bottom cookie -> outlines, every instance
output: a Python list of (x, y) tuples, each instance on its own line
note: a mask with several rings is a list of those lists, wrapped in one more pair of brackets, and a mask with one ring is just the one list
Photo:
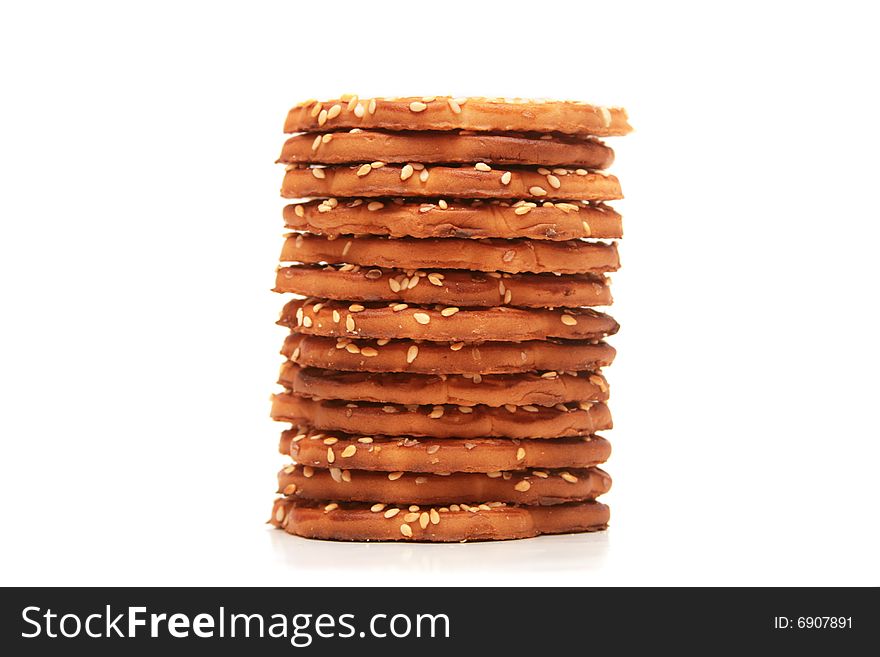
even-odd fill
[(346, 541), (395, 541), (450, 542), (504, 540), (533, 537), (543, 534), (578, 533), (606, 529), (610, 514), (608, 506), (596, 501), (542, 507), (511, 506), (496, 502), (472, 506), (458, 505), (425, 508), (414, 506), (403, 508), (378, 503), (373, 505), (353, 503), (311, 503), (279, 497), (274, 504), (270, 523), (292, 534), (310, 538)]

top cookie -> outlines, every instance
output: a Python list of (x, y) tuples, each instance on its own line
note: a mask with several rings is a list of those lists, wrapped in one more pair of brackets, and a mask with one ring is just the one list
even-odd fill
[(297, 105), (289, 111), (284, 128), (286, 133), (309, 132), (323, 129), (354, 128), (400, 130), (453, 130), (534, 132), (602, 136), (624, 135), (632, 131), (623, 108), (607, 108), (574, 101), (568, 101), (471, 97), (459, 98), (443, 96), (359, 99), (356, 95), (346, 95), (339, 99), (326, 101), (307, 100)]

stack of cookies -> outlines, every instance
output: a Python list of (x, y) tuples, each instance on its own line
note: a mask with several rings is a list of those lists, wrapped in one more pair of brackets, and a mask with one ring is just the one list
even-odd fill
[(617, 178), (600, 172), (611, 164), (614, 151), (596, 138), (629, 133), (625, 111), (575, 102), (439, 97), (361, 99), (347, 95), (329, 102), (305, 101), (289, 111), (280, 163), (287, 165), (281, 196), (298, 201), (284, 208), (286, 235), (275, 291), (298, 295), (284, 306), (279, 323), (289, 328), (280, 380), (285, 391), (273, 396), (272, 417), (293, 426), (282, 433), (280, 451), (294, 460), (282, 469), (271, 523), (293, 534), (323, 539), (443, 541), (506, 539), (604, 529), (610, 509), (595, 499), (610, 489), (610, 477), (597, 466), (609, 458), (610, 444), (595, 432), (610, 429), (609, 387), (600, 369), (611, 364), (616, 351), (603, 340), (619, 329), (615, 319), (593, 308), (612, 303), (607, 274), (619, 265), (616, 239), (622, 236), (620, 215), (604, 202), (622, 197)]

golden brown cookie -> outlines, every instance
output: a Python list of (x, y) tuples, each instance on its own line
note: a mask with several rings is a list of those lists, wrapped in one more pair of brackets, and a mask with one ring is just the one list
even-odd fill
[[(612, 363), (616, 353), (615, 348), (605, 342), (537, 340), (514, 343), (496, 342), (468, 343), (418, 342), (407, 340), (379, 340), (323, 337), (293, 333), (286, 337), (281, 354), (302, 366), (341, 370), (373, 372), (410, 372), (428, 374), (472, 374), (476, 373), (493, 374), (538, 371), (595, 371)], [(367, 355), (362, 353), (366, 347)]]
[(591, 105), (582, 102), (538, 99), (435, 96), (427, 97), (359, 98), (355, 95), (348, 95), (335, 100), (320, 101), (308, 100), (298, 104), (289, 111), (284, 128), (287, 133), (346, 128), (401, 130), (457, 130), (516, 132), (538, 132), (604, 136), (625, 135), (632, 131), (624, 109)]
[(596, 501), (580, 502), (548, 506), (513, 506), (498, 502), (489, 502), (474, 506), (457, 504), (420, 508), (418, 518), (407, 522), (410, 513), (408, 508), (365, 503), (311, 502), (283, 497), (275, 500), (269, 523), (292, 534), (310, 538), (357, 541), (394, 541), (399, 540), (449, 542), (527, 538), (543, 534), (574, 533), (606, 529), (610, 517), (609, 506)]
[(552, 338), (579, 340), (598, 340), (617, 332), (619, 325), (611, 316), (586, 308), (557, 310), (537, 309), (524, 309), (506, 306), (486, 308), (431, 307), (410, 305), (405, 308), (375, 304), (349, 304), (332, 301), (297, 300), (288, 301), (277, 324), (291, 328), (294, 332), (332, 337), (391, 339), (397, 338), (438, 341), (519, 341)]
[[(323, 263), (356, 266), (372, 268), (378, 267), (423, 270), (418, 278), (424, 278), (434, 269), (459, 269), (494, 273), (551, 273), (560, 274), (603, 273), (617, 270), (620, 265), (616, 243), (590, 242), (581, 240), (559, 241), (536, 241), (525, 239), (486, 239), (430, 238), (426, 239), (408, 238), (392, 239), (381, 237), (365, 236), (346, 239), (333, 239), (307, 234), (288, 235), (283, 246), (280, 261), (313, 264)], [(414, 281), (410, 279), (407, 287), (430, 281)]]
[[(584, 402), (548, 407), (530, 405), (495, 407), (480, 405), (468, 408), (471, 412), (462, 412), (460, 407), (448, 405), (424, 406), (409, 406), (335, 400), (315, 400), (299, 397), (286, 392), (272, 395), (272, 416), (275, 420), (310, 425), (316, 429), (358, 433), (412, 436), (429, 436), (439, 438), (464, 438), (501, 437), (530, 439), (582, 436), (612, 428), (611, 413), (603, 402)], [(345, 459), (331, 446), (328, 453), (328, 462), (333, 463), (337, 455), (343, 463)]]
[[(297, 427), (282, 432), (278, 450), (304, 466), (324, 468), (335, 467), (328, 460), (328, 447), (333, 447), (336, 467), (360, 470), (394, 472), (398, 471), (443, 473), (456, 472), (476, 472), (497, 474), (506, 471), (532, 469), (535, 476), (544, 476), (543, 469), (587, 468), (604, 463), (611, 455), (611, 445), (607, 440), (597, 435), (546, 440), (525, 440), (501, 438), (445, 439), (416, 438), (408, 436), (359, 435), (333, 431), (319, 431), (304, 427)], [(336, 454), (351, 454), (337, 459)]]
[(492, 134), (462, 131), (430, 132), (395, 132), (353, 129), (349, 131), (299, 135), (289, 138), (284, 145), (278, 162), (288, 164), (302, 163), (337, 164), (384, 162), (389, 163), (443, 164), (484, 162), (495, 165), (532, 165), (551, 166), (569, 165), (586, 169), (605, 169), (612, 164), (614, 156), (612, 149), (596, 139), (521, 133)]
[[(551, 274), (505, 274), (501, 279), (483, 272), (460, 270), (442, 270), (429, 273), (398, 269), (303, 265), (278, 268), (274, 291), (337, 300), (347, 300), (353, 302), (386, 302), (480, 307), (513, 304), (522, 307), (534, 307), (543, 308), (611, 305), (612, 301), (609, 279), (600, 274), (557, 275)], [(414, 275), (424, 279), (414, 287), (408, 287)], [(401, 284), (404, 279), (408, 281), (406, 289)]]
[(591, 500), (609, 491), (611, 486), (611, 477), (599, 468), (542, 471), (540, 477), (528, 471), (493, 473), (452, 473), (448, 475), (421, 473), (360, 471), (335, 467), (328, 469), (305, 468), (299, 465), (288, 465), (278, 473), (278, 492), (298, 499), (317, 500), (333, 500), (343, 502), (377, 502), (412, 505), (439, 505), (451, 503), (479, 503), (490, 500), (519, 504), (550, 505), (576, 501)]
[(285, 388), (302, 397), (402, 404), (458, 405), (468, 407), (480, 404), (497, 407), (509, 404), (518, 406), (531, 405), (551, 406), (568, 402), (587, 401), (606, 401), (609, 396), (607, 381), (601, 374), (588, 372), (559, 373), (555, 371), (536, 373), (473, 375), (447, 374), (430, 375), (409, 373), (375, 373), (351, 372), (301, 367), (288, 361), (282, 365), (279, 382)]
[(534, 199), (541, 201), (550, 199), (601, 200), (614, 200), (623, 198), (618, 179), (614, 175), (572, 169), (559, 169), (559, 174), (550, 173), (545, 176), (535, 168), (521, 167), (504, 167), (496, 169), (486, 166), (427, 166), (418, 172), (410, 165), (388, 165), (377, 163), (349, 166), (310, 167), (289, 164), (282, 183), (281, 196), (285, 198), (342, 197), (374, 197), (395, 196), (418, 197)]
[(402, 198), (373, 200), (332, 198), (287, 205), (282, 213), (287, 228), (336, 237), (342, 235), (375, 235), (395, 237), (436, 238), (523, 238), (558, 241), (592, 237), (602, 239), (623, 237), (621, 216), (605, 203), (533, 201), (424, 199), (420, 202), (406, 201)]

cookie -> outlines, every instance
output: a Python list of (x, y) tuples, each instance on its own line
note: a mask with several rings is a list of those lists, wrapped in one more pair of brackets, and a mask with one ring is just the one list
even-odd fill
[(622, 108), (596, 106), (580, 102), (538, 99), (434, 96), (428, 97), (403, 97), (360, 99), (355, 95), (348, 95), (336, 100), (319, 101), (307, 100), (289, 110), (284, 127), (286, 133), (346, 128), (398, 130), (457, 130), (560, 133), (578, 135), (612, 136), (628, 134), (632, 129)]
[(550, 506), (515, 506), (497, 502), (490, 502), (472, 506), (457, 504), (420, 508), (418, 518), (407, 522), (404, 518), (411, 517), (408, 509), (380, 504), (296, 501), (290, 498), (277, 498), (274, 504), (270, 524), (302, 537), (335, 540), (362, 541), (395, 541), (399, 540), (445, 542), (455, 542), (527, 538), (543, 534), (575, 533), (606, 529), (610, 517), (609, 506), (595, 501), (570, 503)]
[[(616, 243), (591, 242), (579, 240), (561, 241), (536, 241), (525, 239), (500, 240), (494, 239), (482, 240), (450, 238), (406, 238), (396, 239), (368, 236), (345, 239), (333, 239), (307, 234), (288, 235), (282, 248), (280, 262), (300, 262), (306, 264), (344, 264), (372, 268), (376, 267), (427, 270), (418, 276), (422, 278), (435, 269), (461, 269), (487, 272), (499, 277), (501, 273), (548, 273), (565, 274), (615, 272), (620, 266)], [(408, 284), (414, 286), (419, 283), (409, 279)]]
[(408, 372), (428, 374), (446, 373), (451, 374), (494, 374), (538, 371), (565, 370), (569, 371), (596, 370), (611, 365), (617, 351), (605, 342), (533, 340), (516, 343), (504, 342), (462, 343), (418, 342), (407, 340), (379, 340), (323, 337), (293, 333), (286, 337), (281, 352), (285, 357), (305, 367), (366, 372)]
[(535, 202), (529, 201), (424, 199), (420, 202), (406, 201), (402, 198), (374, 200), (333, 198), (287, 205), (282, 212), (287, 228), (335, 237), (343, 235), (377, 235), (394, 237), (437, 238), (523, 238), (558, 241), (592, 237), (602, 239), (623, 237), (621, 216), (608, 205), (600, 202), (585, 203), (580, 201), (554, 203), (550, 201)]
[[(484, 405), (461, 407), (448, 405), (424, 406), (408, 406), (336, 400), (316, 400), (300, 397), (284, 392), (272, 396), (272, 417), (276, 420), (309, 425), (318, 430), (336, 430), (341, 432), (413, 436), (429, 436), (439, 438), (471, 438), (496, 437), (545, 439), (586, 435), (613, 428), (609, 408), (602, 402), (583, 402), (555, 407), (521, 406), (490, 407)], [(328, 453), (328, 461), (333, 464), (337, 455), (343, 464), (345, 459), (331, 446)], [(466, 408), (471, 412), (462, 412), (461, 408)]]
[(492, 198), (544, 200), (614, 200), (623, 198), (618, 179), (614, 175), (571, 169), (559, 169), (559, 174), (549, 173), (544, 175), (535, 168), (522, 168), (504, 167), (494, 169), (488, 166), (427, 166), (418, 172), (410, 165), (386, 165), (380, 162), (369, 164), (347, 166), (309, 167), (290, 164), (282, 182), (281, 196), (285, 198), (339, 197), (380, 197), (389, 196), (471, 198)]
[(304, 468), (298, 465), (289, 465), (278, 473), (278, 492), (298, 499), (315, 500), (332, 500), (342, 502), (377, 502), (411, 505), (441, 505), (451, 503), (480, 503), (486, 500), (543, 506), (576, 501), (592, 500), (611, 489), (611, 477), (599, 468), (541, 471), (541, 477), (528, 471), (496, 473), (453, 473), (445, 476), (429, 473), (377, 472), (342, 469), (338, 467), (327, 469)]
[(277, 324), (291, 328), (294, 332), (332, 337), (391, 339), (396, 338), (470, 342), (487, 340), (518, 341), (552, 338), (583, 340), (587, 339), (598, 340), (617, 332), (619, 325), (611, 316), (587, 308), (555, 310), (543, 309), (524, 309), (506, 306), (485, 308), (428, 307), (402, 304), (394, 306), (371, 304), (349, 304), (332, 301), (297, 300), (288, 301)]
[[(611, 453), (611, 445), (607, 440), (597, 435), (546, 440), (526, 440), (499, 438), (445, 439), (416, 438), (408, 436), (361, 435), (330, 431), (319, 431), (304, 427), (297, 427), (282, 432), (278, 450), (304, 466), (323, 468), (338, 467), (359, 470), (394, 472), (398, 471), (443, 473), (456, 472), (474, 472), (498, 474), (503, 471), (534, 469), (540, 478), (543, 469), (587, 468), (606, 462)], [(334, 448), (334, 463), (328, 463), (328, 447)], [(350, 454), (355, 447), (353, 455), (337, 459), (336, 454)]]
[[(551, 307), (606, 306), (613, 302), (608, 278), (600, 274), (555, 275), (551, 274), (505, 274), (503, 278), (497, 278), (487, 273), (461, 270), (443, 270), (419, 275), (411, 270), (303, 265), (278, 268), (274, 291), (337, 300), (364, 302), (382, 301), (421, 304), (442, 304), (446, 306), (473, 306), (482, 307), (513, 303), (521, 307)], [(414, 276), (426, 279), (413, 287), (408, 287)], [(407, 288), (400, 285), (407, 279)]]
[(278, 162), (286, 164), (306, 163), (337, 164), (384, 162), (389, 163), (443, 164), (484, 162), (494, 165), (531, 165), (554, 166), (567, 165), (587, 169), (605, 169), (612, 164), (614, 156), (612, 149), (594, 138), (581, 139), (554, 135), (526, 134), (492, 134), (463, 131), (433, 132), (392, 132), (355, 129), (349, 132), (330, 132), (316, 135), (302, 134), (289, 138), (284, 145)]
[(429, 375), (409, 373), (377, 373), (349, 372), (301, 367), (288, 361), (283, 364), (278, 383), (300, 397), (400, 404), (416, 404), (474, 406), (480, 404), (497, 407), (509, 404), (519, 406), (530, 405), (551, 406), (568, 402), (587, 401), (606, 401), (610, 395), (607, 382), (601, 374), (588, 372), (559, 373), (555, 371), (540, 373), (467, 375)]

